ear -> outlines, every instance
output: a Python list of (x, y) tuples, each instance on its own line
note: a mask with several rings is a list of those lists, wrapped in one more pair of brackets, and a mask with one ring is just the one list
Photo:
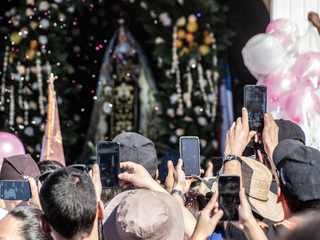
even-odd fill
[(40, 216), (40, 220), (39, 218), (40, 222), (40, 226), (44, 234), (50, 234), (51, 230), (50, 225), (46, 220), (43, 214), (41, 215)]
[(159, 170), (157, 168), (155, 176), (155, 180), (157, 180), (159, 175)]
[(278, 185), (277, 194), (277, 202), (275, 203), (277, 203), (281, 202), (282, 196), (283, 198), (281, 189)]
[(102, 201), (100, 200), (101, 201), (97, 202), (97, 206), (98, 210), (97, 208), (98, 214), (98, 220), (101, 221), (104, 219), (104, 206)]

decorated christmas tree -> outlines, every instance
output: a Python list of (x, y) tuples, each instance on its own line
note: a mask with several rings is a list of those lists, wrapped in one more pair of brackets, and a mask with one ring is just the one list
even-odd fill
[[(61, 126), (62, 137), (66, 156), (70, 155), (68, 148), (78, 140), (75, 132), (76, 126), (72, 116), (72, 104), (69, 100), (72, 93), (72, 84), (66, 76), (73, 69), (67, 61), (68, 53), (66, 48), (68, 40), (68, 30), (70, 26), (76, 24), (73, 14), (76, 7), (82, 1), (68, 1), (56, 0), (52, 1), (34, 0), (22, 0), (20, 1), (4, 1), (1, 7), (3, 12), (0, 16), (0, 33), (1, 39), (0, 43), (1, 73), (0, 112), (1, 121), (0, 129), (14, 134), (19, 137), (26, 149), (26, 153), (30, 153), (36, 161), (40, 158), (41, 142), (45, 127), (47, 115), (47, 91), (48, 87), (47, 80), (51, 72), (58, 77), (55, 83)], [(67, 158), (67, 162), (73, 162), (73, 160)]]
[(201, 156), (210, 157), (214, 155), (221, 155), (218, 148), (221, 119), (221, 110), (218, 104), (218, 87), (225, 73), (220, 64), (220, 58), (230, 43), (228, 40), (232, 34), (225, 26), (226, 17), (218, 3), (212, 0), (205, 0), (151, 1), (141, 0), (134, 3), (138, 20), (149, 35), (147, 39), (153, 47), (152, 57), (156, 62), (158, 69), (155, 74), (159, 89), (158, 100), (161, 104), (159, 114), (160, 120), (159, 124), (162, 131), (156, 141), (156, 146), (159, 152), (163, 152), (168, 147), (178, 149), (179, 136), (200, 136)]

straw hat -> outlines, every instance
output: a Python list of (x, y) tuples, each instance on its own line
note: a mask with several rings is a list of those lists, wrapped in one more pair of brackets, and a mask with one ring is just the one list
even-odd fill
[[(255, 160), (242, 156), (241, 159), (243, 160), (241, 165), (242, 175), (242, 185), (245, 189), (245, 192), (252, 209), (254, 211), (263, 217), (271, 220), (277, 222), (282, 221), (284, 217), (283, 209), (281, 203), (276, 203), (277, 199), (277, 195), (271, 192), (270, 188), (272, 180), (272, 175), (270, 171), (266, 166)], [(194, 175), (192, 176), (202, 181), (209, 188), (214, 192), (218, 190), (218, 185), (216, 177), (204, 178), (198, 177)]]

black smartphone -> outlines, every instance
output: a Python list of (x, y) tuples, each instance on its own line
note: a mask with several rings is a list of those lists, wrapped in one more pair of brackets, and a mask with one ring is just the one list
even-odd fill
[(182, 136), (184, 137), (180, 137), (179, 141), (180, 149), (180, 156), (183, 161), (183, 165), (186, 177), (191, 177), (192, 173), (193, 174), (197, 176), (200, 176), (200, 151), (199, 138), (196, 136)]
[(159, 173), (158, 180), (162, 181), (163, 182), (165, 181), (168, 174), (167, 162), (170, 160), (173, 162), (174, 167), (176, 166), (180, 157), (180, 152), (177, 150), (173, 150), (175, 149), (168, 148), (159, 167)]
[(253, 131), (262, 132), (264, 124), (264, 114), (266, 113), (267, 103), (267, 87), (263, 85), (245, 85), (244, 88), (244, 107), (247, 109), (248, 113), (249, 127), (250, 131), (253, 130)]
[(97, 157), (97, 162), (99, 166), (100, 170), (100, 176), (102, 187), (103, 188), (119, 188), (120, 186), (120, 178), (119, 180), (118, 175), (120, 172), (120, 146), (119, 142), (103, 141), (97, 143), (96, 147)]
[(219, 209), (223, 210), (224, 214), (222, 218), (220, 219), (223, 221), (235, 221), (239, 220), (238, 212), (238, 208), (240, 204), (239, 192), (240, 190), (240, 176), (238, 175), (220, 175), (218, 179), (218, 186), (219, 198), (218, 196)]
[(30, 185), (28, 181), (21, 181), (5, 180), (1, 180), (1, 194), (0, 198), (4, 200), (29, 200), (31, 197), (31, 192)]

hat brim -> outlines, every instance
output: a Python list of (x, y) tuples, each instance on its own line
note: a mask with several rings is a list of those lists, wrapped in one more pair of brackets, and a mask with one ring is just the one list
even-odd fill
[[(270, 220), (276, 222), (282, 221), (284, 217), (283, 208), (281, 203), (277, 203), (277, 195), (273, 193), (269, 190), (268, 195), (268, 200), (264, 201), (254, 198), (250, 196), (246, 195), (249, 202), (253, 211), (257, 213), (261, 216)], [(217, 191), (218, 189), (218, 181), (217, 177), (208, 177), (202, 178), (194, 175), (192, 177), (201, 181), (213, 192)]]
[[(119, 194), (111, 200), (109, 204), (105, 207), (104, 211), (104, 215), (103, 226), (104, 232), (109, 239), (118, 240), (122, 240), (119, 236), (117, 231), (116, 220), (116, 216), (118, 207), (123, 198), (124, 198), (136, 191), (137, 189), (131, 190), (123, 192)], [(182, 239), (184, 235), (184, 224), (180, 224), (183, 222), (183, 215), (181, 207), (179, 203), (174, 198), (174, 201), (171, 201), (169, 205), (170, 209), (174, 214), (172, 213), (174, 226), (172, 226), (172, 230), (166, 239), (171, 240)], [(154, 191), (161, 199), (166, 200), (168, 197), (175, 198), (170, 195), (165, 193)], [(180, 238), (176, 236), (181, 236)], [(177, 209), (179, 210), (177, 213)]]

